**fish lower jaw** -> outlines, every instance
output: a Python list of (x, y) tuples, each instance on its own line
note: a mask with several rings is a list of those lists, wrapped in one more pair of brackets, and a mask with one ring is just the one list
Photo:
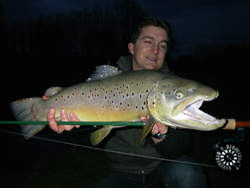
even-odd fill
[(187, 111), (188, 113), (184, 113), (186, 112), (185, 110), (184, 112), (176, 116), (175, 118), (181, 120), (181, 119), (187, 123), (190, 124), (198, 125), (196, 126), (199, 127), (199, 125), (210, 126), (216, 126), (216, 127), (221, 125), (222, 126), (223, 124), (220, 119), (218, 119), (210, 115), (205, 113), (201, 114), (192, 114)]

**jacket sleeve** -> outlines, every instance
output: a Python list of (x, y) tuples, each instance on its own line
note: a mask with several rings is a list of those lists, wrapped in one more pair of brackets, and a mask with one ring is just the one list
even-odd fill
[(171, 159), (175, 158), (180, 157), (186, 153), (188, 149), (190, 141), (190, 136), (188, 130), (180, 129), (171, 129), (171, 130), (163, 140), (162, 142), (155, 144), (151, 136), (148, 140), (148, 141), (152, 146), (156, 148), (157, 152), (165, 158), (167, 159)]

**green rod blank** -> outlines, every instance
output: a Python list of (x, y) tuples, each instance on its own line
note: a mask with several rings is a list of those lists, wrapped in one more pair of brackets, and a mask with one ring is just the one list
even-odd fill
[[(84, 125), (88, 126), (93, 125), (93, 126), (102, 125), (122, 126), (144, 126), (145, 122), (85, 122), (81, 121), (77, 122), (69, 121), (63, 122), (65, 121), (57, 121), (57, 124), (60, 125)], [(47, 125), (50, 123), (47, 121), (0, 121), (0, 124), (24, 124), (41, 125)]]

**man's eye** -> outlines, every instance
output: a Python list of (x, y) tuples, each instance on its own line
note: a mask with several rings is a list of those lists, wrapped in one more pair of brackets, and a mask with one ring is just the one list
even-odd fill
[(151, 41), (145, 41), (145, 43), (149, 44), (153, 44), (152, 43)]
[(166, 49), (167, 47), (163, 45), (161, 45), (162, 50), (163, 49)]

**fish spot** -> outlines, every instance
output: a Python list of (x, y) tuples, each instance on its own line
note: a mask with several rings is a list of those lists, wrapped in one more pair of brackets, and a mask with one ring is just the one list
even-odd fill
[(148, 93), (148, 89), (147, 88), (146, 93)]
[(77, 88), (73, 88), (76, 90), (77, 90)]
[(63, 98), (63, 95), (61, 95), (61, 98)]
[(66, 97), (69, 98), (69, 95)]
[(122, 105), (122, 102), (120, 102), (120, 105)]
[(126, 86), (127, 90), (129, 87), (130, 86)]
[(139, 98), (141, 99), (142, 97), (141, 93)]
[(116, 108), (118, 108), (118, 105), (116, 105)]
[(123, 109), (124, 113), (126, 110), (127, 109)]
[(105, 96), (105, 99), (107, 99), (107, 96)]
[(113, 103), (114, 103), (113, 99), (112, 102)]
[(174, 92), (176, 89), (173, 89)]
[(144, 110), (144, 107), (142, 105), (142, 110)]
[(137, 82), (136, 86), (140, 85), (138, 84)]
[(101, 107), (104, 108), (104, 106)]
[(133, 84), (133, 82), (130, 83)]
[(136, 104), (135, 108), (138, 109), (138, 106)]
[(91, 93), (91, 90), (88, 91)]
[(144, 105), (146, 105), (146, 101), (144, 101)]
[(82, 92), (82, 95), (84, 95), (84, 92)]
[(57, 97), (55, 100), (56, 101), (58, 101)]
[(129, 95), (127, 92), (126, 96), (128, 97)]
[(134, 92), (132, 92), (132, 96), (134, 96)]
[(130, 107), (130, 104), (127, 104), (128, 107)]
[(142, 84), (144, 83), (143, 81)]

